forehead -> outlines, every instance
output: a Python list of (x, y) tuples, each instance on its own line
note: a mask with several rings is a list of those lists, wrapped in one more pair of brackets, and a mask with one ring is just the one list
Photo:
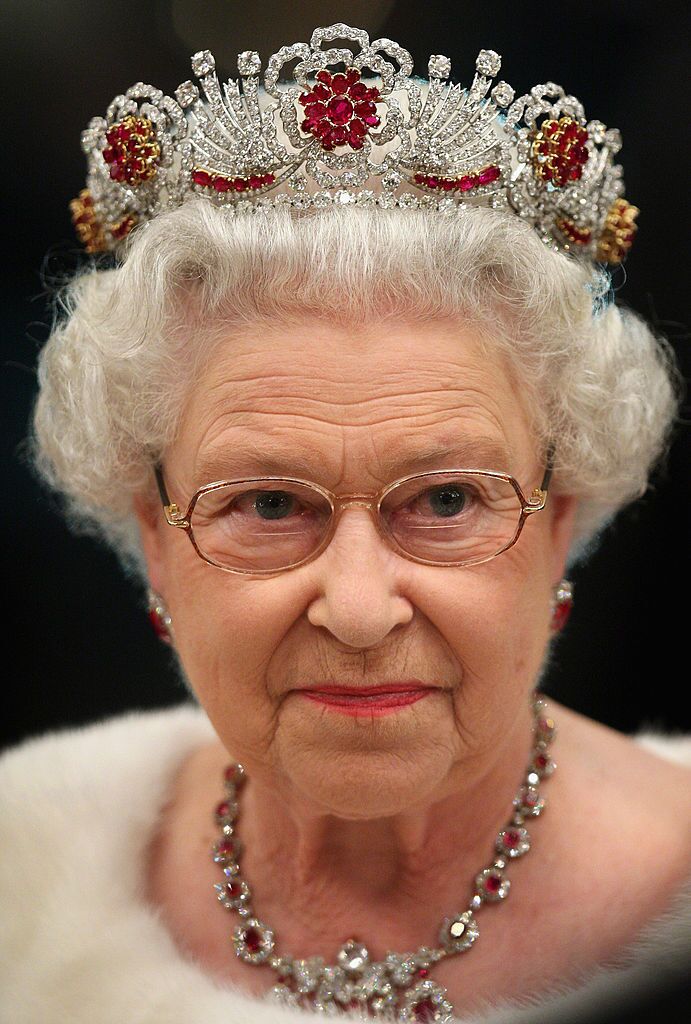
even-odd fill
[(193, 385), (184, 407), (179, 435), (189, 466), (200, 484), (228, 465), (233, 452), (266, 451), (267, 443), (280, 459), (281, 448), (294, 459), (337, 456), (344, 460), (346, 449), (380, 466), (394, 467), (394, 457), (419, 454), (426, 448), (432, 460), (453, 442), (471, 458), (475, 446), (489, 468), (508, 469), (516, 450), (531, 446), (528, 419), (507, 362), (472, 327), (454, 320), (420, 324), (389, 323), (356, 330), (312, 320), (297, 323), (243, 328), (221, 337), (205, 368)]

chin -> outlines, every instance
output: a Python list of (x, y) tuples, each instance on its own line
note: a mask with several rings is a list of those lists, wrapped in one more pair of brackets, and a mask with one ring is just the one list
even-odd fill
[(397, 749), (390, 747), (386, 749), (367, 747), (334, 750), (315, 743), (306, 748), (290, 744), (278, 749), (282, 771), (288, 777), (299, 794), (317, 806), (320, 812), (352, 820), (364, 820), (390, 816), (409, 811), (417, 804), (426, 805), (439, 795), (453, 767), (452, 746), (441, 741), (437, 733), (414, 746), (399, 744)]

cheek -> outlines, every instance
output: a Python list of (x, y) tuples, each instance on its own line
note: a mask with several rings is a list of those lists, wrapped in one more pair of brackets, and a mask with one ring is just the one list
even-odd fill
[(278, 612), (289, 610), (279, 602), (267, 600), (269, 589), (277, 587), (274, 580), (250, 581), (208, 566), (192, 552), (194, 559), (178, 559), (169, 577), (169, 597), (167, 603), (173, 622), (176, 650), (187, 679), (227, 749), (240, 760), (247, 748), (256, 755), (269, 747), (275, 727), (277, 696), (270, 693), (267, 687), (267, 668), (289, 625)]
[(549, 560), (543, 538), (535, 530), (529, 537), (525, 530), (520, 544), (487, 563), (457, 570), (458, 576), (450, 576), (435, 613), (436, 626), (449, 639), (460, 667), (463, 681), (458, 693), (460, 702), (473, 702), (476, 698), (486, 700), (488, 692), (502, 694), (504, 699), (528, 693), (535, 683), (543, 661), (549, 636), (549, 603), (550, 597)]

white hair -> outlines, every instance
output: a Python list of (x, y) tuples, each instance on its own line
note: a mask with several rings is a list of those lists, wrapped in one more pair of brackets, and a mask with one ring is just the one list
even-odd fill
[(536, 450), (557, 447), (552, 492), (577, 496), (579, 503), (572, 559), (577, 558), (616, 511), (645, 491), (650, 470), (666, 449), (678, 404), (677, 374), (670, 346), (636, 314), (613, 303), (607, 272), (548, 249), (530, 226), (512, 214), (477, 207), (452, 216), (422, 210), (349, 207), (302, 211), (287, 207), (236, 214), (194, 197), (131, 232), (119, 266), (106, 270), (92, 262), (60, 291), (58, 316), (39, 360), (39, 384), (30, 443), (32, 461), (41, 478), (64, 495), (68, 519), (76, 530), (100, 534), (115, 548), (127, 570), (146, 578), (132, 498), (138, 493), (156, 498), (152, 465), (173, 441), (186, 395), (223, 332), (251, 324), (292, 322), (307, 315), (354, 327), (392, 320), (423, 323), (438, 318), (458, 317), (479, 327), (486, 345), (507, 357), (533, 415)]

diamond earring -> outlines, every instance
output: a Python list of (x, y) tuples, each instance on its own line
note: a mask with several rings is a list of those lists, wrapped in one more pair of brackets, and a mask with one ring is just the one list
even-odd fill
[(570, 616), (573, 605), (573, 585), (569, 580), (563, 579), (554, 587), (553, 596), (551, 602), (551, 629), (553, 633), (560, 632), (565, 626)]
[(147, 593), (148, 599), (148, 616), (153, 628), (160, 640), (171, 645), (173, 641), (172, 630), (172, 619), (161, 596), (150, 588)]

